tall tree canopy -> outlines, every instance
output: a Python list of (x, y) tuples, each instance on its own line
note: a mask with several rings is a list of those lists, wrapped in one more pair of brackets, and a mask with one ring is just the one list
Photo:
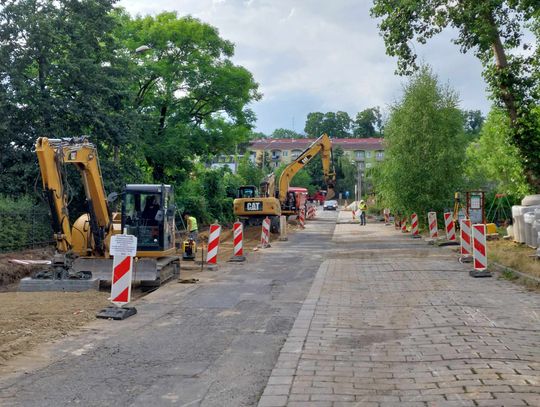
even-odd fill
[(383, 124), (382, 123), (382, 116), (379, 107), (372, 107), (364, 110), (358, 113), (353, 123), (353, 133), (354, 137), (360, 138), (381, 137), (382, 135)]
[(375, 176), (375, 189), (380, 195), (383, 203), (396, 211), (426, 213), (431, 209), (442, 210), (451, 202), (454, 192), (459, 190), (462, 177), (462, 170), (465, 153), (465, 144), (462, 113), (458, 108), (458, 96), (447, 87), (442, 87), (433, 73), (424, 66), (410, 81), (406, 86), (402, 100), (392, 108), (388, 122), (385, 128), (385, 140), (387, 144), (385, 158)]
[(341, 138), (350, 136), (350, 130), (352, 121), (348, 113), (341, 111), (336, 112), (328, 112), (326, 113), (316, 112), (308, 114), (304, 130), (308, 137), (317, 138), (325, 133), (332, 138)]
[(483, 188), (490, 185), (496, 192), (508, 194), (518, 199), (522, 196), (531, 192), (530, 188), (525, 179), (517, 148), (508, 144), (507, 140), (511, 135), (509, 119), (500, 109), (495, 108), (489, 114), (477, 141), (471, 143), (467, 149), (467, 155), (466, 172), (470, 186)]
[(305, 138), (305, 136), (290, 129), (279, 128), (274, 130), (270, 137), (273, 138), (289, 138), (294, 139)]
[[(514, 52), (523, 49), (528, 50), (532, 44), (523, 44), (523, 27), (531, 23), (537, 24), (540, 18), (540, 3), (536, 0), (491, 0), (487, 1), (469, 0), (456, 1), (452, 0), (430, 1), (422, 0), (397, 1), (393, 0), (374, 0), (372, 15), (382, 18), (380, 28), (386, 44), (388, 54), (398, 57), (398, 73), (409, 74), (417, 68), (416, 55), (412, 47), (412, 39), (424, 43), (447, 27), (452, 27), (458, 30), (458, 37), (454, 42), (461, 46), (462, 52), (473, 51), (485, 66), (484, 75), (496, 99), (505, 107), (509, 117), (512, 131), (511, 141), (518, 149), (529, 184), (540, 190), (540, 161), (537, 156), (540, 149), (540, 137), (537, 131), (537, 120), (533, 110), (538, 101), (538, 72), (539, 68), (538, 47), (535, 52)], [(539, 36), (538, 25), (533, 26)]]
[(118, 32), (128, 50), (135, 50), (144, 44), (146, 51), (135, 55), (139, 69), (137, 96), (134, 101), (138, 112), (143, 118), (142, 139), (145, 157), (153, 172), (154, 180), (161, 182), (175, 180), (189, 165), (189, 159), (196, 155), (216, 154), (231, 148), (234, 144), (247, 139), (254, 120), (254, 115), (247, 105), (251, 102), (259, 99), (258, 86), (249, 71), (232, 63), (230, 59), (234, 52), (233, 44), (219, 36), (217, 29), (192, 17), (179, 17), (173, 12), (164, 12), (154, 17), (150, 16), (132, 18), (124, 13), (117, 13), (121, 23)]
[(90, 135), (103, 154), (103, 146), (117, 146), (125, 142), (127, 137), (133, 135), (130, 112), (126, 110), (130, 98), (128, 81), (124, 74), (126, 70), (126, 60), (115, 52), (117, 48), (112, 31), (116, 24), (110, 13), (114, 2), (109, 0), (68, 1), (38, 0), (20, 0), (16, 1), (3, 1), (0, 13), (0, 106), (2, 113), (2, 123), (0, 127), (0, 191), (9, 194), (28, 192), (38, 172), (32, 149), (37, 137), (44, 136), (52, 138)]

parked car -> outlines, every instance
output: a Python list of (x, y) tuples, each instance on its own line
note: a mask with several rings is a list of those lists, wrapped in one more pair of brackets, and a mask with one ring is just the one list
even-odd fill
[(328, 200), (324, 202), (323, 206), (323, 210), (337, 210), (338, 208), (338, 202), (335, 200)]

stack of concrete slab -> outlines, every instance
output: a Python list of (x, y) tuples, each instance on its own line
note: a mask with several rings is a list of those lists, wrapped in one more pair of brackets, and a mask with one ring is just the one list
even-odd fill
[(521, 205), (512, 206), (513, 228), (514, 241), (520, 243), (524, 243), (533, 248), (538, 247), (538, 234), (540, 231), (540, 195), (529, 195), (522, 199)]

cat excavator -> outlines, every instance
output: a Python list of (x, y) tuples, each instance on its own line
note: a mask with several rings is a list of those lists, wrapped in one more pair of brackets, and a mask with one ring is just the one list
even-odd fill
[[(54, 279), (90, 279), (111, 280), (112, 270), (112, 259), (109, 252), (111, 236), (122, 233), (133, 235), (137, 238), (137, 252), (134, 264), (133, 279), (149, 286), (156, 286), (168, 279), (178, 272), (178, 258), (175, 247), (175, 229), (174, 220), (175, 210), (173, 189), (170, 185), (156, 184), (127, 184), (121, 194), (113, 193), (106, 197), (96, 147), (85, 137), (54, 139), (42, 137), (37, 140), (35, 147), (41, 175), (44, 194), (49, 205), (56, 251), (50, 269), (38, 273), (35, 278)], [(72, 223), (69, 214), (69, 186), (66, 173), (66, 165), (74, 165), (80, 175), (86, 199), (87, 211)], [(121, 212), (112, 214), (110, 206), (121, 195)]]
[(283, 170), (276, 188), (274, 173), (270, 174), (261, 182), (259, 191), (254, 185), (242, 186), (238, 189), (237, 198), (233, 201), (235, 215), (246, 225), (260, 225), (265, 217), (269, 217), (271, 221), (271, 230), (275, 232), (279, 231), (279, 215), (289, 216), (298, 214), (299, 210), (298, 199), (294, 191), (289, 190), (289, 184), (296, 174), (308, 163), (319, 154), (321, 155), (324, 179), (327, 186), (327, 199), (334, 197), (335, 175), (332, 166), (332, 142), (326, 133), (316, 140)]

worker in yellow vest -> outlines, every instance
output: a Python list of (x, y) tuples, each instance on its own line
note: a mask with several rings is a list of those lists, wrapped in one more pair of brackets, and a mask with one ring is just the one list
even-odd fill
[(198, 235), (198, 227), (196, 218), (188, 213), (184, 213), (184, 218), (186, 221), (189, 240), (190, 239), (197, 241)]
[(367, 206), (364, 200), (360, 200), (359, 206), (360, 216), (360, 225), (366, 225), (366, 216)]

